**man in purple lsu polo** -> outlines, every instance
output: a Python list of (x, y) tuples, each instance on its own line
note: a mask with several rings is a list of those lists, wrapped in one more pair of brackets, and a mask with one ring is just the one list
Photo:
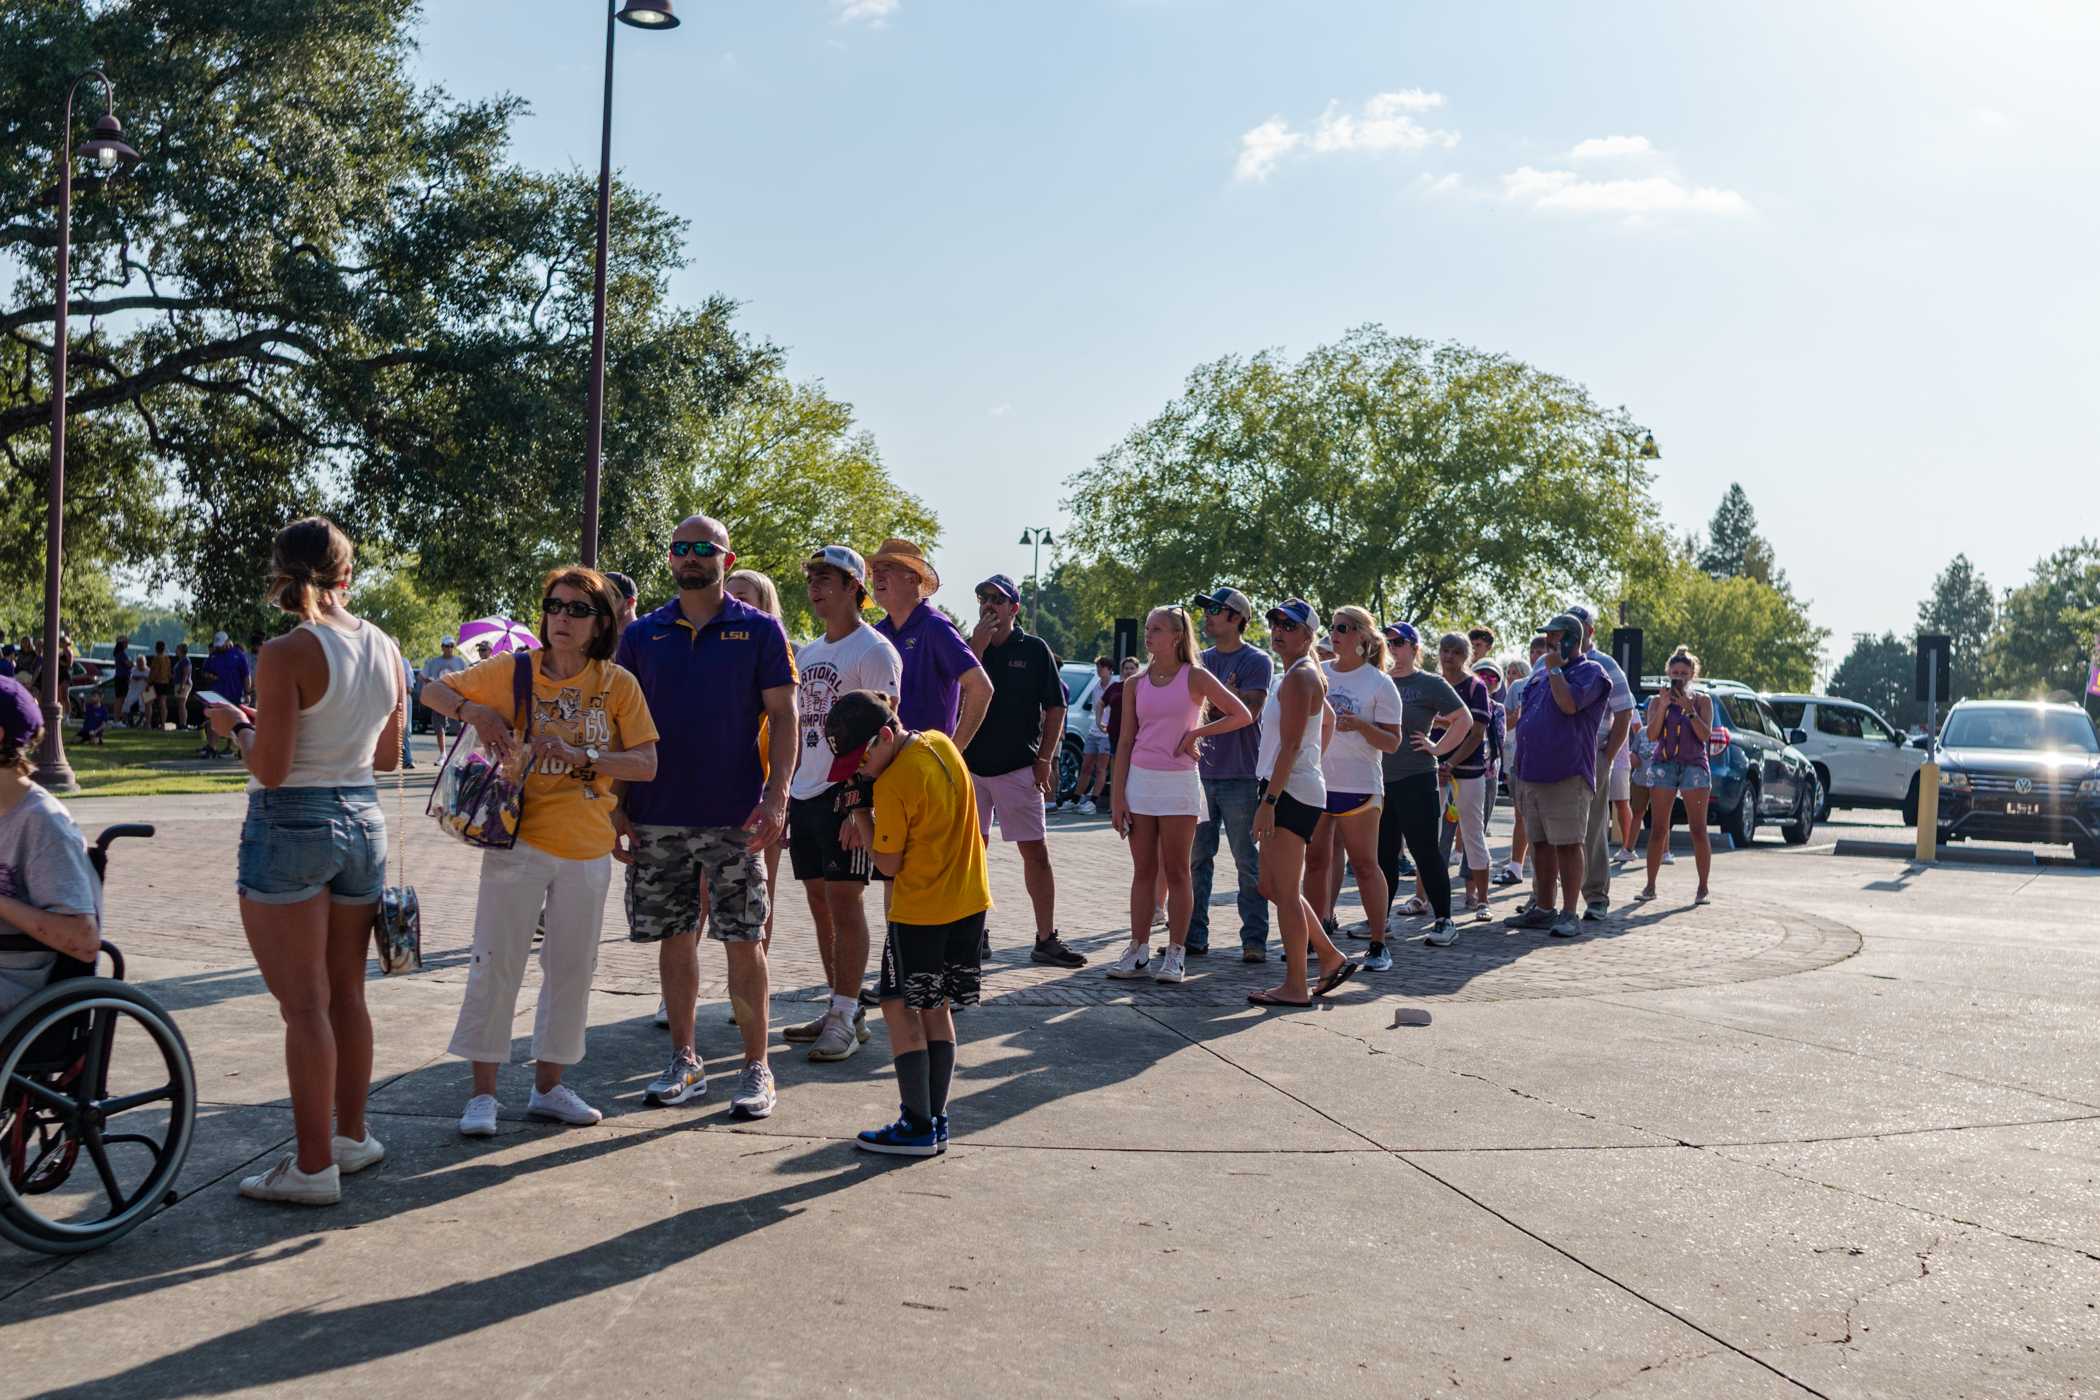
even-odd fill
[(949, 734), (959, 749), (966, 748), (984, 719), (994, 687), (974, 652), (947, 616), (925, 602), (940, 586), (939, 576), (916, 543), (893, 536), (868, 560), (870, 593), (886, 615), (875, 627), (897, 649), (903, 672), (896, 716), (907, 731), (936, 731)]
[[(675, 599), (626, 628), (617, 653), (618, 663), (636, 676), (659, 726), (659, 779), (625, 786), (614, 821), (624, 841), (615, 854), (628, 866), (626, 902), (632, 941), (658, 943), (660, 975), (673, 1045), (670, 1068), (645, 1091), (657, 1103), (680, 1103), (705, 1094), (705, 1077), (694, 1049), (694, 1015), (698, 992), (697, 942), (702, 880), (709, 891), (708, 934), (723, 944), (746, 1064), (731, 1097), (732, 1110), (747, 1117), (768, 1116), (777, 1102), (767, 1054), (768, 971), (763, 945), (769, 896), (760, 854), (785, 828), (798, 739), (795, 678), (784, 633), (777, 619), (726, 594), (722, 581), (735, 560), (724, 525), (698, 515), (680, 523), (670, 541), (668, 562), (679, 591)], [(768, 766), (762, 767), (757, 745), (761, 718), (769, 721)]]

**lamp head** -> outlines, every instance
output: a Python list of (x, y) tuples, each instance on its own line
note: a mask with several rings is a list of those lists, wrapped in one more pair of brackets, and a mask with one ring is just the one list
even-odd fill
[(677, 27), (681, 23), (673, 12), (672, 0), (626, 0), (615, 16), (620, 21), (639, 28), (665, 30)]
[(104, 172), (116, 169), (120, 163), (127, 166), (140, 161), (139, 153), (124, 140), (121, 124), (113, 114), (106, 113), (95, 124), (88, 140), (84, 141), (75, 154), (93, 160)]

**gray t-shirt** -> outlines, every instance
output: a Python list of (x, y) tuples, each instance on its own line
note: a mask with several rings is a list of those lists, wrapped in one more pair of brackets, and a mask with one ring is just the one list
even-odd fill
[(1383, 772), (1388, 785), (1406, 777), (1435, 772), (1437, 760), (1413, 747), (1415, 735), (1426, 733), (1436, 718), (1466, 708), (1455, 689), (1437, 673), (1418, 669), (1407, 678), (1391, 677), (1401, 697), (1401, 748), (1383, 757)]
[[(0, 816), (0, 894), (50, 912), (69, 914), (92, 913), (100, 922), (101, 891), (88, 859), (85, 841), (61, 802), (40, 787), (32, 787), (25, 798)], [(18, 952), (0, 950), (0, 1014), (11, 1009), (44, 985), (57, 957), (49, 950)], [(23, 932), (0, 916), (0, 935), (18, 935)]]
[(1606, 704), (1600, 716), (1597, 740), (1597, 750), (1601, 753), (1608, 738), (1613, 721), (1617, 714), (1635, 709), (1635, 701), (1623, 670), (1609, 654), (1600, 649), (1593, 648), (1585, 654), (1603, 669), (1610, 685)]
[[(1260, 741), (1260, 704), (1249, 706), (1256, 722), (1242, 729), (1204, 740), (1199, 763), (1201, 778), (1212, 780), (1255, 777)], [(1202, 652), (1203, 665), (1235, 693), (1269, 691), (1273, 667), (1267, 652), (1245, 643), (1229, 655), (1213, 647)]]

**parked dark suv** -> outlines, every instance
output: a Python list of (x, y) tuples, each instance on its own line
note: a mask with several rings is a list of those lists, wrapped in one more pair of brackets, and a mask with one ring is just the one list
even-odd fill
[(1963, 700), (1951, 709), (1934, 752), (1942, 773), (1937, 827), (1942, 840), (1981, 839), (2071, 844), (2079, 860), (2100, 867), (2100, 738), (2090, 717), (2076, 705), (2035, 702)]

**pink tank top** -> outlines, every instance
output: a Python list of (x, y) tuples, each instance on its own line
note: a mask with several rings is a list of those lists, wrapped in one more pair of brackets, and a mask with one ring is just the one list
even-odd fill
[(1191, 668), (1185, 664), (1166, 685), (1155, 685), (1148, 673), (1141, 672), (1128, 683), (1136, 690), (1137, 737), (1132, 752), (1132, 766), (1154, 771), (1185, 771), (1197, 768), (1197, 759), (1175, 751), (1184, 733), (1200, 724), (1200, 704), (1190, 683)]

